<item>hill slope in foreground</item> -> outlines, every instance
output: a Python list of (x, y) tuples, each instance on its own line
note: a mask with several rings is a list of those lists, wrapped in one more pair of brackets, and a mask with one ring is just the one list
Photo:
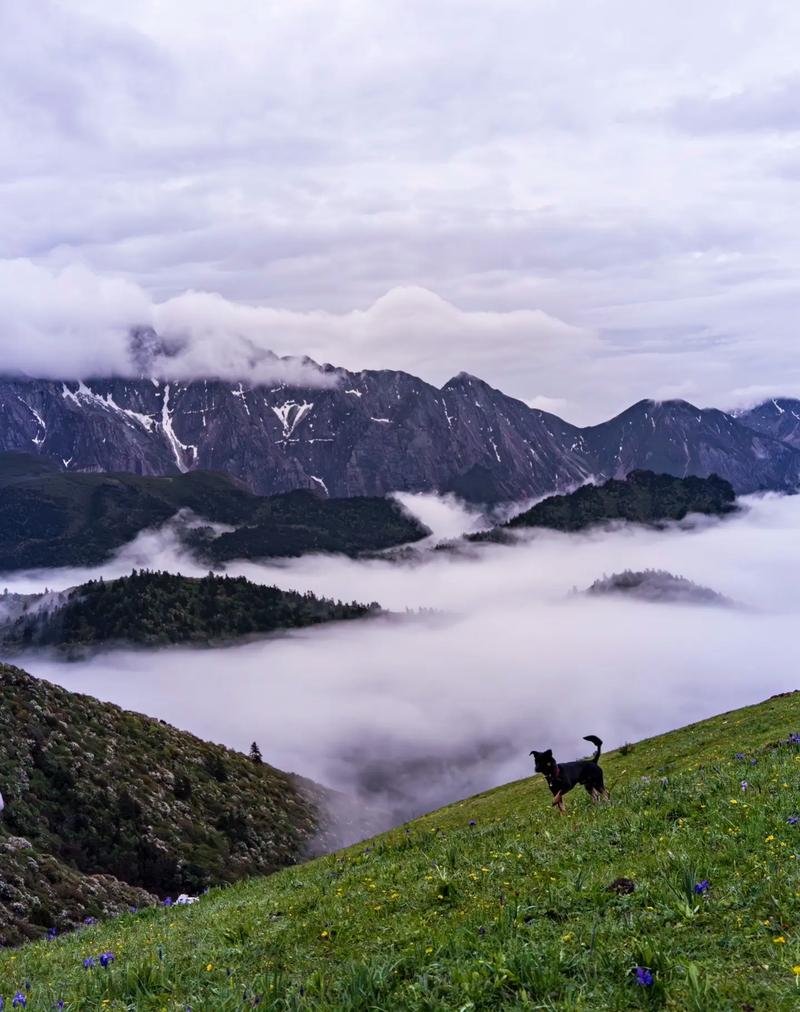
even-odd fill
[(97, 918), (150, 903), (250, 875), (262, 875), (295, 863), (313, 847), (332, 850), (343, 837), (334, 835), (327, 812), (331, 794), (315, 784), (152, 719), (36, 679), (17, 668), (0, 664), (0, 786), (7, 805), (0, 820), (0, 947), (76, 926), (88, 916)]
[[(800, 748), (790, 737), (800, 723), (800, 693), (791, 693), (630, 746), (602, 758), (613, 801), (593, 808), (585, 795), (569, 795), (567, 818), (556, 815), (541, 779), (519, 781), (456, 804), (364, 844), (296, 868), (213, 891), (189, 908), (154, 908), (95, 926), (59, 940), (0, 954), (0, 991), (6, 998), (22, 987), (29, 1010), (52, 1009), (62, 999), (66, 1009), (388, 1009), (557, 1009), (786, 1010), (798, 1008), (800, 965), (800, 822), (796, 822)], [(115, 962), (85, 970), (83, 960), (113, 951)]]

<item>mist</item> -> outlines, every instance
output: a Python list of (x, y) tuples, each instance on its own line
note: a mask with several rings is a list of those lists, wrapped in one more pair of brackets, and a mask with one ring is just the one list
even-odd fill
[[(388, 811), (394, 822), (531, 772), (529, 750), (551, 747), (563, 761), (586, 753), (583, 734), (599, 734), (607, 749), (797, 687), (800, 539), (800, 497), (767, 496), (745, 498), (739, 515), (658, 531), (630, 526), (570, 535), (539, 531), (516, 546), (476, 545), (464, 553), (422, 552), (414, 562), (356, 561), (336, 556), (313, 556), (270, 563), (239, 562), (226, 569), (255, 581), (342, 599), (377, 600), (394, 615), (366, 621), (335, 624), (223, 649), (106, 652), (72, 664), (43, 654), (16, 661), (35, 675), (160, 718), (204, 737), (244, 751), (256, 739), (268, 763), (315, 779)], [(5, 580), (11, 591), (59, 589), (95, 575), (114, 576), (143, 565), (200, 576), (206, 569), (183, 552), (171, 527), (141, 535), (109, 564), (94, 570), (55, 570), (18, 574)], [(730, 609), (573, 595), (607, 573), (650, 568), (664, 569), (711, 588), (744, 607)], [(433, 528), (431, 542), (480, 525), (481, 517), (456, 501), (405, 495), (402, 502)]]

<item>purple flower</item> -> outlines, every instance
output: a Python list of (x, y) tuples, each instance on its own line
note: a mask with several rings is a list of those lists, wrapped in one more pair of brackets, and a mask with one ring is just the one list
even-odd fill
[(653, 984), (653, 976), (649, 969), (639, 966), (635, 967), (636, 980), (637, 984), (644, 987), (651, 987)]
[(701, 895), (705, 894), (710, 888), (709, 880), (705, 879), (700, 882), (696, 883), (694, 887), (695, 894)]
[(136, 914), (138, 912), (138, 908), (135, 906), (130, 906), (128, 911), (132, 914)]
[(172, 898), (170, 897), (166, 897), (163, 901), (163, 906), (168, 907), (172, 906), (173, 902)]
[(107, 968), (111, 963), (115, 961), (115, 957), (112, 951), (107, 951), (100, 955), (99, 959), (102, 967)]
[(757, 759), (754, 758), (750, 760), (752, 766), (755, 766), (757, 763)]
[(95, 965), (95, 959), (91, 956), (87, 956), (83, 961), (83, 967), (87, 970), (93, 968)]
[(96, 919), (94, 917), (88, 916), (84, 919), (84, 924), (88, 926), (93, 925), (96, 923)]
[(53, 926), (48, 929), (47, 937), (50, 942), (55, 939), (57, 935), (57, 928)]
[(27, 1008), (27, 1000), (25, 996), (21, 992), (17, 991), (12, 1002), (12, 1008)]
[(800, 821), (798, 817), (796, 816), (792, 816), (787, 819), (787, 823), (790, 825), (795, 825)]
[(65, 1003), (63, 999), (62, 999), (58, 1001), (56, 1005), (56, 1009), (60, 1012), (64, 1009), (65, 1005)]
[(748, 788), (748, 783), (746, 780), (742, 780), (740, 784), (741, 788), (741, 789), (744, 793)]
[(745, 758), (745, 754), (740, 752), (735, 754), (734, 758), (738, 760), (744, 759)]
[(472, 827), (476, 826), (477, 824), (476, 820), (474, 819), (470, 819), (468, 825)]

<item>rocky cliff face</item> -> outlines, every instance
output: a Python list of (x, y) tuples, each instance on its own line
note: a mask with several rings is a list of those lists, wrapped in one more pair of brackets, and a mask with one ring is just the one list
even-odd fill
[(326, 388), (266, 387), (209, 380), (173, 384), (151, 379), (111, 379), (66, 383), (16, 378), (0, 379), (0, 449), (35, 451), (59, 460), (67, 469), (167, 474), (202, 468), (223, 471), (246, 482), (255, 492), (271, 494), (299, 488), (315, 489), (332, 497), (382, 495), (392, 491), (453, 491), (470, 500), (490, 503), (535, 497), (572, 487), (591, 476), (606, 478), (637, 468), (660, 469), (679, 476), (716, 472), (731, 481), (739, 492), (792, 488), (800, 481), (800, 449), (721, 411), (702, 411), (684, 402), (641, 402), (604, 424), (582, 430), (506, 395), (474, 377), (461, 373), (439, 389), (401, 371), (341, 372), (339, 385)]
[(776, 398), (765, 402), (749, 410), (737, 413), (737, 421), (763, 434), (780, 440), (795, 448), (800, 449), (800, 399)]

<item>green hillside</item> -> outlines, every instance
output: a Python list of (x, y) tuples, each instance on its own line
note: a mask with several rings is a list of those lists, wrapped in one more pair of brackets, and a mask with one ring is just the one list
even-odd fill
[[(140, 570), (118, 580), (92, 580), (60, 596), (56, 607), (36, 607), (47, 601), (46, 595), (29, 595), (20, 603), (28, 608), (0, 627), (0, 648), (16, 650), (37, 646), (55, 646), (71, 652), (104, 644), (134, 643), (146, 646), (188, 643), (205, 645), (329, 622), (363, 618), (380, 610), (378, 605), (349, 604), (253, 583), (242, 577), (229, 577), (212, 574), (199, 579), (170, 573)], [(0, 596), (0, 608), (7, 599)]]
[(682, 520), (691, 513), (722, 516), (736, 510), (736, 495), (730, 483), (713, 474), (706, 478), (691, 476), (681, 478), (645, 470), (633, 470), (623, 480), (611, 479), (601, 485), (587, 484), (568, 494), (550, 496), (496, 528), (468, 536), (469, 541), (506, 540), (507, 532), (532, 528), (547, 528), (568, 532), (586, 529), (594, 524), (618, 521), (653, 524)]
[[(786, 739), (800, 727), (800, 694), (794, 693), (714, 718), (603, 756), (613, 802), (593, 808), (585, 795), (569, 794), (567, 818), (556, 815), (543, 782), (525, 779), (455, 805), (345, 852), (210, 893), (188, 909), (159, 907), (99, 924), (62, 939), (0, 954), (0, 992), (7, 1000), (28, 981), (27, 1008), (52, 1009), (62, 999), (66, 1009), (209, 1010), (258, 1009), (393, 1010), (505, 1009), (574, 1010), (668, 1009), (780, 1012), (800, 1007), (800, 821), (800, 746)], [(83, 960), (113, 951), (113, 964), (85, 969)]]
[[(329, 793), (316, 785), (155, 720), (62, 688), (0, 663), (0, 789), (7, 805), (0, 818), (0, 946), (78, 924), (87, 916), (100, 917), (133, 887), (164, 897), (275, 870), (297, 862), (312, 841), (334, 846), (326, 813)], [(113, 876), (117, 882), (93, 878), (98, 875)]]
[(325, 499), (305, 490), (269, 497), (255, 495), (226, 475), (201, 471), (151, 478), (129, 473), (84, 473), (63, 471), (58, 463), (18, 452), (0, 453), (0, 572), (24, 568), (99, 564), (145, 529), (161, 525), (184, 509), (203, 519), (235, 528), (222, 534), (210, 527), (183, 530), (188, 543), (215, 564), (234, 558), (294, 556), (315, 550), (353, 554), (376, 551), (424, 538), (430, 532), (405, 514), (394, 500), (382, 498)]

